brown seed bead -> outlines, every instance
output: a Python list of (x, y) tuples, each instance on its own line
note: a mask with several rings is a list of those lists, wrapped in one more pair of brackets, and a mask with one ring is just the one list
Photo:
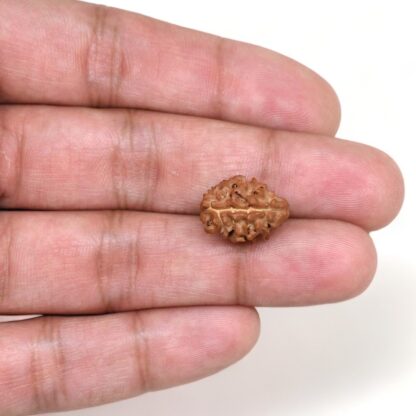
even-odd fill
[(204, 194), (200, 207), (200, 218), (207, 233), (213, 234), (218, 233), (234, 243), (241, 243), (254, 240), (259, 234), (265, 239), (269, 238), (270, 231), (283, 223), (289, 216), (289, 206), (286, 200), (277, 196), (267, 188), (265, 184), (259, 182), (253, 177), (250, 182), (243, 175), (238, 175), (222, 181)]

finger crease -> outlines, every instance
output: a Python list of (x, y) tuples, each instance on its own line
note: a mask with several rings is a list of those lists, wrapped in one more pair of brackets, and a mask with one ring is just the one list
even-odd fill
[(7, 191), (10, 167), (10, 160), (5, 149), (5, 145), (7, 139), (8, 141), (11, 133), (6, 123), (7, 116), (8, 112), (0, 108), (0, 203), (3, 203), (7, 198)]
[(267, 130), (263, 140), (262, 141), (263, 148), (259, 155), (260, 156), (258, 164), (259, 174), (259, 180), (262, 181), (267, 182), (268, 178), (274, 177), (273, 172), (275, 172), (276, 166), (279, 162), (276, 156), (276, 141), (275, 132), (272, 130)]
[(121, 221), (121, 211), (109, 211), (100, 234), (100, 239), (96, 254), (96, 274), (95, 272), (97, 292), (99, 294), (101, 307), (106, 312), (114, 312), (116, 309), (116, 301), (112, 300), (115, 298), (111, 295), (110, 284), (112, 282), (114, 264), (111, 261), (115, 247), (114, 239), (115, 239), (114, 233), (117, 222)]
[(20, 130), (16, 136), (17, 144), (17, 148), (14, 165), (15, 169), (14, 174), (15, 179), (14, 183), (13, 196), (15, 201), (19, 201), (19, 195), (21, 194), (23, 179), (23, 175), (25, 160), (25, 152), (27, 136), (26, 131), (26, 116), (21, 123)]
[(86, 79), (87, 91), (89, 91), (89, 101), (93, 106), (102, 107), (109, 107), (118, 102), (120, 87), (125, 76), (126, 66), (126, 58), (121, 43), (120, 29), (118, 23), (110, 20), (110, 8), (100, 5), (93, 6), (93, 22), (91, 30), (91, 37), (86, 56)]
[(149, 362), (149, 348), (147, 336), (145, 323), (141, 312), (137, 312), (132, 314), (133, 338), (133, 354), (136, 359), (138, 376), (138, 383), (140, 392), (147, 392), (151, 390), (151, 382)]
[(221, 119), (225, 118), (224, 113), (224, 68), (225, 46), (227, 39), (218, 36), (216, 43), (216, 53), (215, 62), (216, 68), (215, 72), (216, 74), (214, 91), (213, 96), (213, 100), (212, 104), (216, 118)]
[(247, 286), (245, 269), (246, 269), (245, 261), (243, 255), (241, 255), (238, 252), (235, 257), (233, 263), (234, 277), (235, 287), (234, 285), (235, 301), (235, 305), (245, 305), (247, 297), (246, 285)]
[(53, 318), (46, 317), (40, 319), (41, 325), (38, 337), (32, 345), (30, 363), (30, 370), (31, 385), (33, 388), (33, 400), (36, 411), (48, 411), (57, 410), (65, 406), (69, 403), (66, 383), (66, 363), (60, 331), (58, 326)]
[(138, 280), (140, 273), (139, 273), (141, 265), (140, 252), (140, 224), (138, 229), (134, 234), (129, 243), (128, 252), (128, 267), (129, 267), (127, 283), (123, 299), (123, 307), (126, 309), (133, 309), (137, 303), (138, 289)]
[(146, 211), (150, 211), (154, 208), (153, 206), (154, 200), (157, 200), (158, 196), (158, 191), (162, 173), (162, 164), (158, 141), (159, 140), (156, 126), (154, 120), (149, 120), (149, 130), (146, 139), (148, 142), (144, 174), (146, 178), (144, 197), (142, 205), (142, 209)]
[(118, 134), (113, 145), (111, 153), (111, 160), (113, 192), (117, 207), (120, 209), (129, 209), (129, 200), (126, 180), (129, 176), (129, 171), (128, 162), (124, 154), (125, 144), (123, 143), (127, 142), (129, 147), (131, 146), (133, 131), (133, 125), (132, 114), (130, 110), (126, 110), (120, 134)]
[(12, 224), (14, 224), (12, 220), (1, 221), (2, 225), (5, 224), (1, 227), (2, 247), (1, 252), (6, 254), (2, 258), (0, 273), (0, 308), (11, 296), (10, 289), (10, 285), (12, 273), (12, 257), (14, 242), (14, 233)]

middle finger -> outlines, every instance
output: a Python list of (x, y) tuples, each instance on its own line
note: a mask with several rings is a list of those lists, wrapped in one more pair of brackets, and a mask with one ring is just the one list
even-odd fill
[(400, 174), (394, 162), (382, 152), (361, 144), (302, 133), (290, 133), (192, 117), (140, 111), (22, 106), (24, 107), (1, 107), (0, 112), (0, 206), (5, 208), (50, 209), (129, 209), (173, 213), (197, 214), (202, 193), (222, 179), (238, 174), (256, 177), (289, 201), (292, 217), (327, 218), (349, 221), (368, 229), (375, 229), (390, 221), (397, 212), (402, 201), (403, 189)]

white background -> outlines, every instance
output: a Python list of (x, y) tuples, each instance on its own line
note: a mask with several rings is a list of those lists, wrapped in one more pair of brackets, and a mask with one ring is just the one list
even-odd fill
[(298, 0), (258, 1), (106, 0), (106, 4), (128, 9), (185, 26), (261, 45), (288, 55), (306, 64), (326, 78), (337, 89), (343, 108), (343, 118), (339, 136), (376, 146), (391, 154), (400, 165), (405, 177), (407, 195), (401, 215), (388, 227), (373, 234), (379, 252), (379, 264), (376, 279), (366, 293), (356, 299), (341, 304), (292, 309), (261, 309), (262, 333), (258, 344), (248, 357), (223, 372), (202, 381), (102, 407), (60, 414), (70, 416), (93, 416), (135, 415), (154, 416), (177, 415), (185, 416), (226, 415), (250, 416), (291, 415), (323, 416), (331, 415), (416, 415), (416, 202), (415, 198), (416, 178), (415, 134), (416, 110), (416, 13), (412, 9), (413, 1), (350, 1)]

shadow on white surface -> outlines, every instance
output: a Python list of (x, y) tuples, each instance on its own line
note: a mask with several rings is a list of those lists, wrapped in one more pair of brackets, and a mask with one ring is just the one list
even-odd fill
[(101, 407), (64, 413), (73, 416), (145, 415), (150, 416), (179, 415), (183, 416), (228, 415), (277, 415), (346, 414), (339, 411), (347, 404), (383, 390), (383, 386), (405, 376), (413, 364), (416, 320), (413, 314), (413, 300), (416, 286), (414, 280), (415, 270), (393, 262), (384, 261), (372, 287), (362, 296), (354, 300), (339, 304), (305, 308), (261, 309), (263, 324), (262, 336), (255, 350), (245, 359), (235, 366), (217, 375), (196, 383)]

